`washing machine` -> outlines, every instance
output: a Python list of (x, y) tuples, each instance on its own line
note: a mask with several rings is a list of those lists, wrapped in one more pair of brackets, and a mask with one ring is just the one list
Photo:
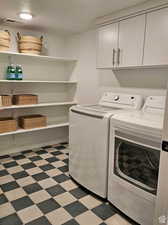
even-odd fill
[(142, 97), (138, 95), (131, 95), (118, 93), (106, 92), (101, 98), (99, 104), (95, 105), (83, 105), (73, 106), (70, 110), (69, 146), (69, 170), (70, 176), (80, 184), (86, 188), (99, 196), (103, 198), (107, 198), (107, 189), (108, 167), (109, 138), (109, 131), (110, 117), (114, 114), (129, 110), (137, 110), (141, 107), (142, 103)]
[(108, 200), (125, 214), (141, 225), (152, 225), (153, 223), (154, 212), (157, 189), (159, 165), (162, 137), (163, 119), (165, 104), (165, 96), (149, 96), (146, 100), (142, 111), (136, 112), (130, 112), (123, 114), (114, 115), (111, 119), (110, 124), (110, 135), (109, 158), (109, 168), (108, 191)]

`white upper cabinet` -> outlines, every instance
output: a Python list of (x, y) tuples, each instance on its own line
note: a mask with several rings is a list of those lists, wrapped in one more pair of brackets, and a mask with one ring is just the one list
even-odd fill
[(138, 66), (142, 65), (143, 57), (144, 38), (145, 30), (145, 15), (140, 15), (142, 16), (138, 16), (125, 20), (121, 21), (119, 24), (119, 48), (117, 54), (118, 54), (117, 58), (118, 64), (119, 67)]
[(103, 27), (98, 29), (98, 36), (97, 55), (97, 67), (100, 68), (107, 68), (114, 67), (116, 63), (116, 51), (118, 47), (118, 23), (113, 24)]
[(168, 64), (168, 8), (166, 8), (147, 14), (147, 18), (146, 37), (145, 43), (144, 60), (144, 65), (161, 65)]

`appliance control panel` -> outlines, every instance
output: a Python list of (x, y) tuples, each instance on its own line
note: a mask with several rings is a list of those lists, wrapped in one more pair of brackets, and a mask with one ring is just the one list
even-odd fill
[(102, 97), (99, 103), (100, 105), (109, 107), (126, 108), (131, 108), (138, 109), (142, 106), (143, 100), (142, 96), (138, 95), (134, 95), (121, 93), (107, 92), (105, 92)]
[(148, 96), (146, 99), (143, 109), (144, 112), (152, 112), (150, 113), (154, 112), (152, 113), (157, 112), (162, 112), (163, 114), (164, 110), (166, 101), (166, 97), (164, 96)]

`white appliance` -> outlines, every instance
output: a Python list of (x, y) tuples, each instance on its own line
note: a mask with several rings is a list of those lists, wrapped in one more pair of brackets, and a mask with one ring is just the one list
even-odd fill
[(153, 223), (155, 200), (157, 189), (158, 175), (160, 155), (163, 123), (163, 118), (165, 103), (165, 96), (149, 96), (146, 100), (142, 111), (137, 112), (123, 113), (118, 115), (114, 115), (110, 122), (110, 135), (109, 158), (109, 169), (108, 192), (108, 200), (114, 205), (128, 216), (137, 222), (142, 225), (152, 225)]
[(109, 137), (109, 128), (110, 118), (113, 114), (128, 110), (139, 109), (142, 104), (142, 97), (138, 95), (132, 95), (108, 92), (104, 93), (98, 105), (73, 106), (70, 110), (70, 137), (69, 144), (70, 142), (69, 161), (69, 173), (77, 182), (85, 187), (89, 190), (98, 195), (104, 198), (108, 197), (107, 196), (108, 161)]

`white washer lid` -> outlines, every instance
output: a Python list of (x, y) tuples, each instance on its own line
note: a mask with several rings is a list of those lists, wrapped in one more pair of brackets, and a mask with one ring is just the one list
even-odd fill
[(112, 108), (96, 105), (92, 106), (94, 105), (75, 105), (77, 106), (72, 106), (70, 109), (70, 111), (74, 112), (74, 111), (76, 112), (85, 114), (90, 115), (104, 117), (108, 117), (116, 113), (118, 113), (124, 110), (122, 109), (116, 108)]

